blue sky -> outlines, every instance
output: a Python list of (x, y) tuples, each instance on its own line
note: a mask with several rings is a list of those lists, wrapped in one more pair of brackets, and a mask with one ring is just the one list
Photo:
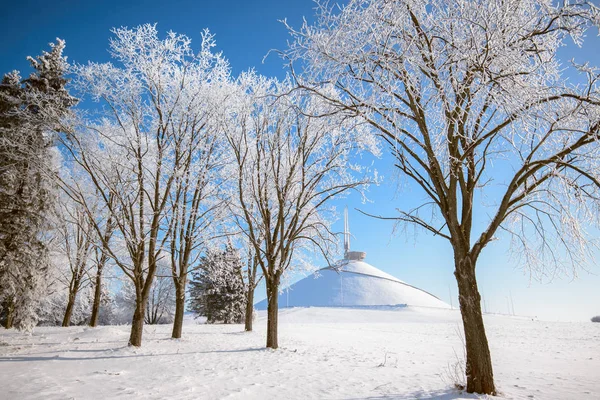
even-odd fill
[[(218, 47), (230, 61), (234, 75), (253, 66), (259, 73), (282, 77), (285, 73), (284, 67), (277, 55), (271, 55), (263, 64), (263, 58), (270, 49), (284, 49), (289, 38), (285, 28), (278, 20), (285, 18), (293, 25), (298, 26), (304, 16), (311, 21), (314, 5), (311, 0), (201, 1), (109, 1), (99, 2), (59, 1), (18, 1), (3, 9), (3, 23), (0, 27), (0, 73), (19, 68), (24, 76), (29, 73), (26, 56), (39, 54), (56, 36), (66, 40), (66, 52), (71, 62), (108, 61), (108, 42), (111, 28), (158, 22), (158, 29), (163, 32), (170, 30), (186, 34), (199, 46), (201, 29), (208, 28), (215, 33)], [(394, 208), (413, 203), (423, 195), (414, 189), (398, 190), (390, 156), (374, 161), (376, 169), (386, 178), (382, 186), (370, 188), (369, 198), (372, 202), (363, 204), (357, 195), (335, 203), (341, 211), (344, 205), (349, 205), (353, 249), (366, 251), (369, 263), (411, 284), (424, 288), (444, 300), (457, 305), (457, 289), (453, 274), (453, 257), (449, 243), (420, 231), (415, 237), (412, 229), (393, 233), (393, 223), (369, 218), (353, 210), (359, 208), (369, 213), (393, 216)], [(480, 288), (489, 312), (508, 312), (507, 300), (511, 295), (516, 313), (551, 320), (587, 320), (600, 312), (600, 267), (589, 265), (588, 272), (579, 270), (577, 278), (557, 278), (548, 284), (532, 281), (526, 271), (516, 268), (507, 255), (508, 240), (499, 240), (486, 247), (478, 263), (478, 276)], [(591, 32), (582, 50), (570, 45), (560, 53), (565, 61), (573, 57), (579, 62), (588, 61), (600, 67), (600, 40)], [(341, 232), (343, 225), (340, 221), (335, 227)]]

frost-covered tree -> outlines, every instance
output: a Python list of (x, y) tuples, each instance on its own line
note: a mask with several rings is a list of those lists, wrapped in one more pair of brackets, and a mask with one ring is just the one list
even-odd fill
[[(153, 281), (145, 307), (144, 322), (151, 325), (172, 323), (175, 312), (175, 288), (173, 284), (168, 263), (164, 261), (160, 261), (155, 278)], [(121, 276), (115, 288), (114, 303), (114, 323), (121, 324), (129, 324), (136, 307), (136, 288), (128, 277)]]
[(55, 188), (52, 177), (54, 169), (54, 132), (62, 128), (62, 121), (69, 113), (69, 108), (77, 102), (65, 88), (67, 81), (65, 75), (68, 69), (66, 58), (62, 54), (66, 43), (58, 38), (56, 44), (50, 44), (51, 50), (36, 58), (28, 58), (34, 70), (28, 78), (22, 81), (18, 73), (14, 72), (5, 75), (0, 86), (0, 310), (5, 315), (4, 324), (7, 328), (13, 325), (20, 329), (31, 329), (36, 323), (36, 302), (43, 296), (44, 278), (48, 265), (47, 233), (55, 196)]
[[(107, 298), (105, 291), (106, 286), (103, 279), (107, 265), (111, 262), (109, 252), (107, 249), (111, 244), (111, 239), (115, 229), (114, 219), (110, 211), (106, 211), (91, 218), (97, 217), (96, 222), (92, 224), (101, 227), (101, 237), (95, 236), (94, 252), (93, 267), (95, 271), (95, 276), (93, 284), (94, 290), (94, 295), (92, 309), (89, 325), (94, 328), (99, 322), (103, 300)], [(110, 195), (106, 202), (112, 207), (114, 196)], [(98, 232), (93, 232), (96, 236)], [(106, 299), (103, 304), (107, 304)], [(110, 206), (106, 208), (110, 210)]]
[(146, 309), (145, 322), (152, 325), (157, 324), (166, 324), (173, 323), (176, 309), (176, 288), (173, 284), (171, 275), (167, 263), (161, 263), (163, 264), (159, 269), (156, 277), (151, 288), (147, 303)]
[(51, 223), (52, 227), (49, 243), (50, 271), (45, 277), (46, 289), (40, 300), (39, 313), (39, 324), (68, 326), (81, 324), (92, 320), (95, 312), (96, 324), (99, 318), (100, 304), (107, 305), (106, 285), (98, 281), (98, 248), (102, 246), (90, 218), (96, 218), (96, 223), (105, 216), (97, 207), (87, 208), (90, 204), (96, 204), (94, 192), (85, 182), (85, 176), (75, 176), (73, 169), (67, 169), (64, 165), (55, 176), (59, 187), (66, 188), (65, 182), (76, 179), (85, 191), (84, 197), (89, 202), (85, 204), (80, 203), (78, 198), (73, 199), (72, 193), (59, 190), (57, 202)]
[[(194, 208), (191, 197), (180, 203), (174, 197), (181, 179), (192, 179), (185, 188), (185, 194), (194, 193), (197, 182), (204, 182), (203, 174), (196, 171), (193, 162), (202, 156), (205, 118), (204, 102), (210, 91), (196, 88), (208, 79), (222, 79), (218, 74), (211, 75), (210, 71), (221, 58), (212, 53), (212, 36), (206, 31), (199, 53), (194, 52), (189, 37), (169, 32), (164, 39), (160, 39), (155, 25), (146, 24), (133, 29), (122, 28), (114, 30), (115, 38), (110, 42), (111, 52), (116, 63), (97, 64), (93, 63), (78, 68), (78, 87), (105, 106), (98, 110), (101, 116), (89, 122), (76, 132), (65, 136), (65, 146), (68, 150), (70, 158), (90, 176), (103, 207), (108, 210), (114, 224), (113, 245), (105, 242), (102, 247), (135, 287), (136, 302), (129, 343), (134, 346), (141, 346), (144, 320), (159, 256), (165, 247), (175, 226), (168, 221), (177, 221), (179, 229), (188, 229), (188, 222), (177, 217), (169, 219), (167, 215), (178, 203), (179, 211), (202, 212), (204, 205)], [(180, 236), (182, 242), (175, 240), (175, 267), (179, 267), (180, 247), (188, 238)], [(103, 237), (102, 228), (96, 224), (95, 228), (99, 237)], [(180, 269), (187, 273), (185, 262)], [(192, 224), (192, 231), (200, 229)], [(192, 251), (197, 243), (192, 243)]]
[[(317, 95), (344, 114), (354, 114), (366, 120), (388, 144), (400, 174), (424, 193), (427, 199), (400, 213), (397, 220), (420, 227), (449, 242), (453, 250), (466, 345), (467, 392), (495, 393), (492, 364), (483, 322), (476, 273), (477, 261), (486, 245), (499, 236), (508, 236), (519, 261), (530, 271), (541, 274), (587, 263), (594, 242), (586, 236), (586, 223), (597, 223), (600, 188), (600, 147), (598, 141), (600, 122), (599, 70), (590, 65), (565, 65), (560, 62), (556, 53), (569, 39), (580, 45), (586, 29), (600, 25), (600, 11), (588, 0), (557, 2), (546, 0), (428, 0), (350, 0), (344, 7), (332, 8), (321, 1), (315, 25), (306, 23), (298, 30), (290, 28), (295, 40), (285, 55), (293, 65), (306, 68), (296, 76), (299, 86)], [(572, 85), (565, 79), (565, 69), (584, 78), (581, 85)], [(340, 96), (332, 96), (332, 86)]]
[(232, 156), (231, 171), (237, 189), (230, 207), (240, 229), (244, 233), (260, 267), (266, 284), (268, 301), (267, 348), (278, 348), (277, 332), (278, 300), (279, 286), (283, 273), (298, 268), (300, 256), (308, 250), (329, 256), (337, 243), (330, 229), (331, 213), (327, 201), (350, 190), (362, 188), (369, 180), (360, 166), (352, 164), (350, 158), (365, 148), (377, 153), (375, 140), (362, 126), (360, 119), (350, 120), (340, 115), (331, 115), (331, 108), (321, 98), (306, 96), (294, 90), (287, 80), (282, 82), (248, 73), (238, 78), (239, 93), (232, 96), (223, 128), (231, 147)]
[(252, 250), (253, 249), (247, 249), (248, 257), (247, 255), (244, 278), (246, 298), (246, 308), (244, 320), (245, 326), (245, 331), (253, 331), (254, 307), (254, 297), (255, 291), (262, 278), (258, 274), (258, 264), (259, 266), (258, 258)]
[[(61, 168), (56, 176), (56, 180), (61, 190), (61, 198), (56, 226), (58, 247), (58, 252), (64, 255), (68, 261), (64, 264), (71, 266), (68, 281), (74, 284), (68, 284), (75, 299), (77, 290), (83, 284), (92, 286), (93, 298), (91, 316), (88, 323), (92, 328), (97, 325), (100, 314), (100, 306), (103, 301), (103, 292), (106, 285), (103, 284), (103, 276), (105, 268), (112, 260), (106, 248), (111, 245), (111, 241), (115, 228), (114, 219), (111, 209), (115, 210), (114, 195), (110, 192), (106, 201), (100, 197), (90, 176), (78, 163), (74, 163), (69, 159), (63, 159)], [(85, 259), (79, 256), (85, 254)]]
[(198, 316), (205, 316), (208, 323), (222, 322), (226, 324), (243, 322), (245, 318), (246, 298), (245, 286), (242, 274), (244, 265), (238, 250), (228, 244), (224, 250), (216, 249), (210, 249), (202, 256), (198, 270), (192, 273), (192, 280), (190, 284), (190, 309)]
[(114, 291), (114, 310), (112, 323), (118, 325), (125, 325), (131, 323), (132, 318), (136, 307), (136, 298), (135, 287), (128, 277), (119, 276), (116, 280), (117, 282), (117, 286)]
[[(65, 261), (63, 257), (56, 257), (51, 250), (50, 254), (51, 266), (46, 277), (45, 289), (42, 297), (39, 298), (36, 307), (36, 312), (39, 326), (61, 326), (65, 315), (65, 306), (69, 301), (69, 288), (64, 283), (64, 276), (61, 276), (64, 269), (64, 265)], [(86, 286), (79, 290), (77, 296), (71, 306), (69, 319), (70, 325), (80, 325), (84, 324), (88, 321), (90, 316), (93, 298), (93, 292), (91, 286)]]
[(90, 271), (92, 267), (92, 253), (96, 236), (90, 218), (82, 206), (63, 198), (58, 207), (59, 211), (56, 232), (57, 249), (64, 261), (64, 265), (60, 267), (61, 273), (60, 281), (67, 288), (68, 294), (62, 322), (63, 327), (70, 327), (72, 314), (80, 290), (89, 287), (91, 283), (90, 276)]
[(181, 82), (185, 84), (179, 95), (178, 105), (173, 111), (171, 118), (176, 124), (169, 127), (173, 136), (177, 138), (174, 149), (179, 159), (177, 168), (165, 212), (165, 221), (168, 250), (170, 254), (171, 270), (176, 297), (176, 310), (173, 323), (172, 338), (181, 338), (186, 299), (186, 291), (189, 272), (198, 262), (200, 256), (210, 242), (223, 235), (227, 199), (226, 184), (229, 177), (223, 173), (226, 160), (224, 152), (225, 143), (217, 129), (217, 116), (229, 91), (229, 64), (220, 53), (214, 54), (210, 50), (216, 45), (213, 35), (204, 30), (200, 54), (186, 64), (179, 65), (182, 75)]

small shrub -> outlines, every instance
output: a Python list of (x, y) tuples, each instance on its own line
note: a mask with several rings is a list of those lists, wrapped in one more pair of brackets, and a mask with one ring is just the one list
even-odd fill
[(446, 384), (450, 384), (453, 388), (459, 391), (465, 390), (466, 386), (465, 363), (465, 359), (459, 357), (455, 350), (455, 362), (449, 362), (447, 367), (444, 372), (443, 370), (442, 379)]
[(441, 376), (442, 380), (445, 384), (450, 384), (455, 389), (462, 392), (466, 387), (466, 349), (465, 340), (461, 330), (458, 326), (456, 329), (456, 333), (461, 340), (463, 353), (461, 358), (454, 349), (454, 354), (455, 358), (454, 362), (449, 362), (446, 370), (442, 372)]
[(600, 315), (596, 316), (595, 316), (591, 318), (592, 323), (593, 322), (600, 323)]

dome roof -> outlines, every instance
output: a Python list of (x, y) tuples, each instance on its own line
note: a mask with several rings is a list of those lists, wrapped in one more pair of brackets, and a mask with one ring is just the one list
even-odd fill
[[(423, 290), (408, 284), (386, 273), (363, 261), (354, 259), (345, 259), (335, 266), (324, 268), (286, 288), (279, 296), (279, 307), (345, 307), (405, 305), (444, 308), (450, 308), (450, 306), (433, 295)], [(254, 305), (257, 309), (262, 310), (268, 308), (266, 299)]]

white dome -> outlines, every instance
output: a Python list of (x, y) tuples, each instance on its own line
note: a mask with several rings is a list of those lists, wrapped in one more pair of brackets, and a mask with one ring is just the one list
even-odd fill
[[(395, 306), (399, 305), (420, 306), (442, 308), (450, 308), (450, 306), (433, 295), (425, 291), (410, 285), (386, 273), (363, 261), (353, 260), (343, 260), (339, 266), (320, 269), (314, 274), (299, 281), (284, 290), (279, 297), (279, 307), (349, 307), (372, 306)], [(254, 305), (259, 311), (268, 308), (266, 299)]]

